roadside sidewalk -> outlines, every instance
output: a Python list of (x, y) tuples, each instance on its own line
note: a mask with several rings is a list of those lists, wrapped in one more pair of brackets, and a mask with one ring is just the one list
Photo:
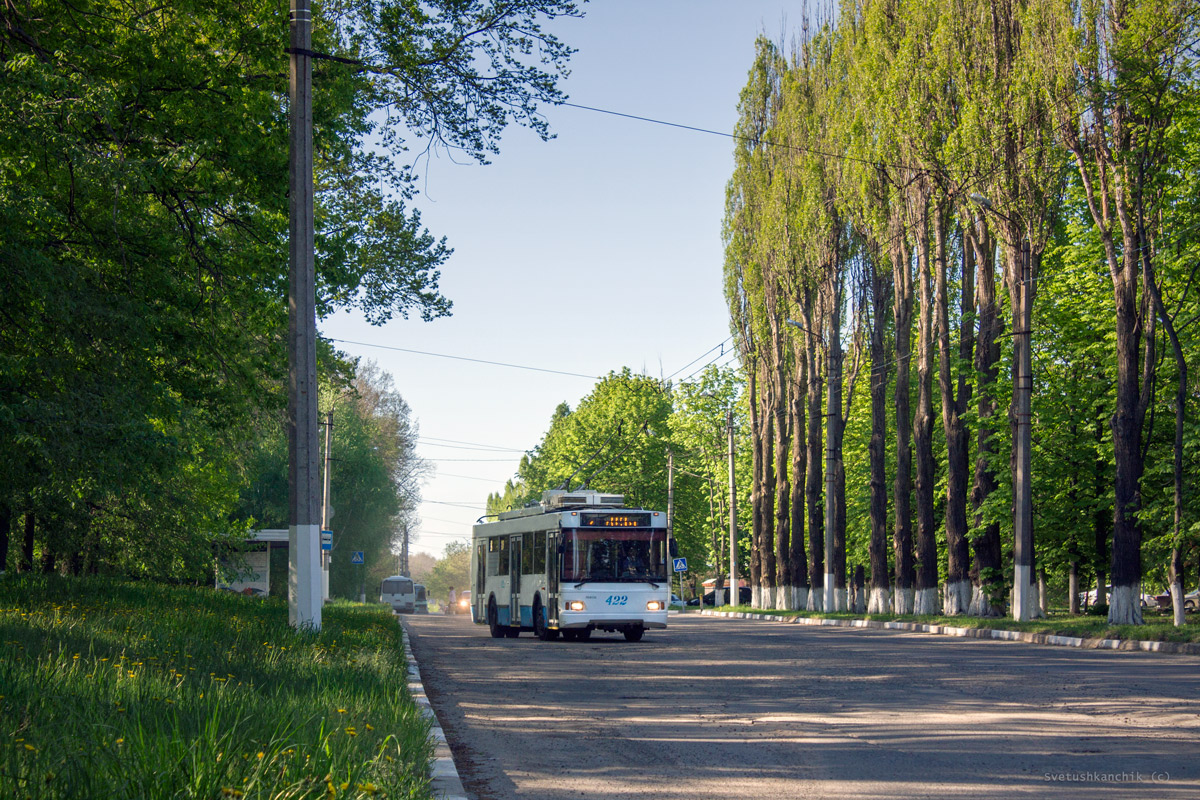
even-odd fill
[(1134, 640), (1092, 639), (997, 629), (960, 627), (909, 622), (856, 619), (826, 619), (773, 614), (766, 612), (704, 611), (700, 615), (741, 619), (751, 619), (812, 626), (864, 628), (935, 634), (968, 638), (1016, 641), (1044, 645), (1094, 649), (1154, 652), (1158, 653), (1200, 655), (1200, 643), (1186, 643)]
[(469, 800), (462, 783), (444, 732), (427, 696), (420, 678), (419, 665), (411, 650), (409, 632), (402, 616), (398, 616), (398, 622), (404, 630), (404, 650), (408, 665), (408, 687), (423, 715), (431, 720), (432, 726), (431, 734), (436, 743), (435, 755), (431, 769), (431, 787), (433, 796), (439, 800)]

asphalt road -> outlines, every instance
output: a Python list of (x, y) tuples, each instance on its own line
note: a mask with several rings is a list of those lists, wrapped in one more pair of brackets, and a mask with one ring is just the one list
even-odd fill
[(494, 639), (465, 617), (406, 616), (405, 621), (427, 691), (450, 743), (464, 784), (475, 800), (841, 798), (1200, 798), (1200, 657), (1086, 650), (869, 630), (805, 627), (768, 622), (672, 616), (667, 631), (650, 631), (640, 644), (601, 634), (586, 642), (541, 642), (528, 633), (515, 639)]

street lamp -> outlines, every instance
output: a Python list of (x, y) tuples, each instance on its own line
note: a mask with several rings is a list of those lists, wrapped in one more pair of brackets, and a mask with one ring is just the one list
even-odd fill
[[(1033, 618), (1034, 603), (1031, 596), (1033, 548), (1031, 466), (1031, 407), (1032, 385), (1031, 344), (1031, 264), (1029, 239), (1025, 238), (1021, 245), (1020, 281), (1015, 283), (1018, 297), (1013, 298), (1019, 329), (1014, 331), (1014, 356), (1017, 362), (1017, 378), (1014, 390), (1017, 424), (1015, 444), (1016, 458), (1013, 492), (1014, 496), (1014, 584), (1013, 619), (1026, 620)], [(1015, 221), (993, 207), (989, 199), (979, 193), (971, 193), (970, 198), (984, 209), (997, 215), (1017, 228)]]

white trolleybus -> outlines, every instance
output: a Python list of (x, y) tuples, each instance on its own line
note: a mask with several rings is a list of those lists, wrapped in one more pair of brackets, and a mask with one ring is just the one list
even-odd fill
[(473, 621), (489, 625), (492, 637), (517, 637), (523, 631), (533, 631), (540, 639), (587, 639), (593, 630), (621, 631), (628, 641), (639, 641), (647, 628), (666, 628), (669, 596), (667, 522), (665, 513), (623, 507), (623, 497), (586, 490), (572, 492), (546, 491), (540, 504), (499, 514), (497, 521), (474, 525), (471, 564)]

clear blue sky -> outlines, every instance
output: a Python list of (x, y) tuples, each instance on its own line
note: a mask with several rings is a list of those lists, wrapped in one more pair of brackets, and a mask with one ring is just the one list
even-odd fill
[[(454, 303), (453, 316), (430, 323), (399, 320), (375, 328), (349, 313), (322, 322), (321, 333), (332, 338), (596, 376), (626, 367), (654, 376), (683, 378), (725, 350), (717, 364), (730, 361), (729, 324), (723, 296), (721, 228), (725, 185), (731, 173), (733, 142), (729, 139), (567, 107), (546, 110), (556, 139), (544, 143), (526, 129), (510, 128), (492, 165), (482, 166), (441, 155), (422, 165), (416, 205), (432, 234), (447, 237), (455, 252), (442, 271), (441, 290)], [(584, 6), (586, 17), (557, 25), (559, 36), (578, 49), (563, 87), (573, 103), (729, 133), (735, 124), (737, 100), (752, 61), (755, 36), (764, 33), (777, 41), (800, 24), (803, 2), (740, 0), (598, 0)], [(514, 475), (521, 453), (540, 442), (555, 407), (564, 400), (573, 407), (594, 387), (595, 379), (517, 369), (340, 343), (343, 351), (376, 360), (408, 402), (420, 428), (419, 453), (434, 466), (434, 477), (425, 484), (413, 551), (440, 555), (448, 541), (469, 539), (471, 525), (483, 512), (485, 497)]]

